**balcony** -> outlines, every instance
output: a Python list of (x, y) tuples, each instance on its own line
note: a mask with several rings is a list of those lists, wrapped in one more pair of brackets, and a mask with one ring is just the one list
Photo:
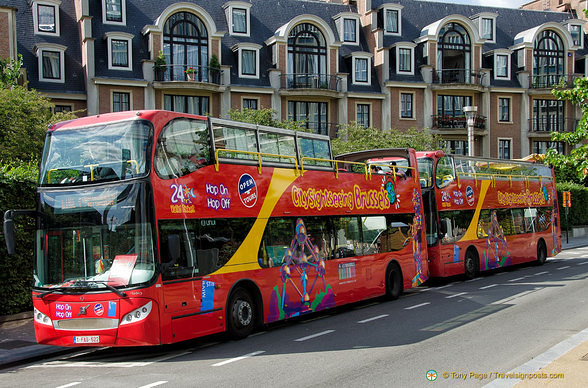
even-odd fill
[(485, 74), (480, 71), (475, 71), (464, 69), (445, 69), (433, 72), (433, 83), (440, 84), (454, 84), (477, 85), (481, 85)]
[(573, 87), (574, 80), (579, 77), (578, 75), (568, 74), (545, 74), (541, 75), (529, 75), (529, 88), (534, 89), (550, 88), (549, 89), (559, 86), (565, 88), (569, 88)]
[(574, 118), (570, 118), (551, 116), (544, 116), (542, 117), (536, 117), (529, 120), (529, 131), (534, 133), (538, 135), (543, 134), (549, 134), (552, 132), (572, 132), (576, 130), (579, 120)]
[(312, 89), (325, 90), (339, 92), (341, 88), (341, 77), (336, 75), (317, 74), (297, 73), (290, 74), (281, 74), (281, 89)]
[(189, 65), (167, 65), (160, 69), (154, 69), (155, 73), (155, 81), (162, 82), (194, 82), (209, 83), (219, 85), (221, 85), (222, 74), (222, 70), (214, 69), (207, 66), (201, 66)]
[[(465, 115), (456, 116), (444, 115), (433, 115), (433, 128), (441, 130), (462, 129), (467, 129), (467, 120)], [(481, 115), (475, 115), (474, 120), (474, 130), (485, 130), (486, 117)]]

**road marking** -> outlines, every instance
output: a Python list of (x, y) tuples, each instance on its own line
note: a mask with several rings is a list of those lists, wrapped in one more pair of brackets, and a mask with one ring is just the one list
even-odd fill
[(336, 330), (328, 330), (308, 336), (304, 337), (294, 340), (295, 341), (300, 342), (304, 341), (324, 335), (334, 332)]
[(168, 381), (159, 381), (146, 385), (139, 387), (140, 388), (150, 388), (154, 387), (168, 383)]
[(557, 270), (561, 270), (566, 269), (571, 267), (569, 266), (565, 266), (557, 268)]
[(378, 316), (366, 319), (356, 322), (361, 324), (369, 322), (375, 320), (387, 317), (390, 316), (387, 314), (383, 314)]
[(192, 353), (188, 351), (184, 351), (157, 357), (148, 361), (131, 361), (127, 362), (123, 361), (116, 361), (112, 362), (106, 361), (76, 361), (75, 359), (51, 361), (36, 365), (32, 365), (25, 368), (46, 368), (61, 367), (104, 368), (131, 368), (148, 366), (154, 363), (164, 361)]
[(467, 294), (467, 292), (462, 292), (460, 293), (459, 293), (451, 295), (444, 297), (447, 299), (453, 298), (463, 295)]
[(521, 280), (522, 280), (526, 277), (520, 277), (513, 279), (509, 280), (509, 282), (513, 282)]
[(577, 265), (583, 265), (588, 264), (588, 260), (587, 262), (578, 263)]
[(546, 274), (550, 273), (547, 271), (543, 271), (538, 273), (537, 273), (533, 276), (537, 276)]
[(74, 386), (81, 384), (81, 382), (74, 382), (67, 384), (56, 387), (57, 388), (66, 388)]
[(449, 284), (444, 286), (438, 287), (434, 288), (437, 290), (438, 290), (446, 288), (452, 286), (452, 284)]
[(257, 351), (241, 356), (237, 357), (227, 360), (211, 365), (214, 366), (222, 366), (227, 364), (230, 363), (238, 361), (255, 356), (263, 353), (266, 351)]
[(477, 280), (482, 280), (482, 278), (480, 277), (476, 278), (475, 278), (465, 281), (469, 283), (470, 282), (479, 281)]
[(405, 310), (410, 310), (427, 305), (431, 304), (429, 303), (431, 302), (423, 302), (425, 303), (418, 304), (413, 306), (407, 307), (406, 306)]
[(492, 285), (485, 286), (478, 288), (481, 290), (488, 289), (496, 286), (499, 284), (490, 284)]

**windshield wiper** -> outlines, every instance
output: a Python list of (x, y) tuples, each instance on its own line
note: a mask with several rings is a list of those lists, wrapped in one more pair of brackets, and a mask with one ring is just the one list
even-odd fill
[(95, 283), (103, 284), (106, 288), (112, 291), (116, 294), (121, 297), (126, 297), (127, 295), (126, 293), (119, 290), (113, 286), (107, 283), (107, 281), (99, 280), (79, 280), (75, 281), (74, 286), (79, 283), (83, 284), (88, 285)]
[(42, 299), (46, 296), (55, 292), (56, 291), (63, 291), (67, 289), (67, 287), (54, 287), (56, 288), (52, 288), (45, 292), (39, 295), (37, 295), (37, 298), (41, 298)]

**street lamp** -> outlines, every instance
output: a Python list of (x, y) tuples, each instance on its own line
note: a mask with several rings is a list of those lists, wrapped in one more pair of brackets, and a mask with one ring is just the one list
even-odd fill
[(467, 122), (468, 147), (468, 156), (474, 156), (474, 124), (477, 111), (479, 107), (473, 106), (463, 106), (463, 110), (466, 116)]

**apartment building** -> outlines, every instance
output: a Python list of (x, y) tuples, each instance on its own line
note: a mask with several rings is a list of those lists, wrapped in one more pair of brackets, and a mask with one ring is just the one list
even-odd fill
[[(573, 131), (581, 113), (570, 103), (556, 100), (549, 92), (554, 85), (571, 86), (574, 77), (583, 77), (587, 71), (583, 21), (568, 12), (510, 9), (409, 0), (383, 1), (374, 0), (350, 1), (257, 0), (243, 1), (195, 0), (191, 1), (145, 0), (0, 0), (0, 56), (13, 58), (19, 53), (23, 56), (25, 77), (29, 86), (50, 96), (58, 110), (86, 109), (87, 114), (140, 109), (165, 109), (225, 118), (230, 109), (273, 108), (280, 119), (304, 120), (314, 132), (336, 136), (338, 126), (353, 121), (371, 127), (405, 129), (414, 127), (440, 134), (447, 149), (464, 155), (469, 151), (464, 106), (476, 106), (473, 154), (510, 159), (552, 148), (568, 153), (564, 145), (551, 142), (551, 131)], [(160, 51), (165, 63), (158, 61)]]

